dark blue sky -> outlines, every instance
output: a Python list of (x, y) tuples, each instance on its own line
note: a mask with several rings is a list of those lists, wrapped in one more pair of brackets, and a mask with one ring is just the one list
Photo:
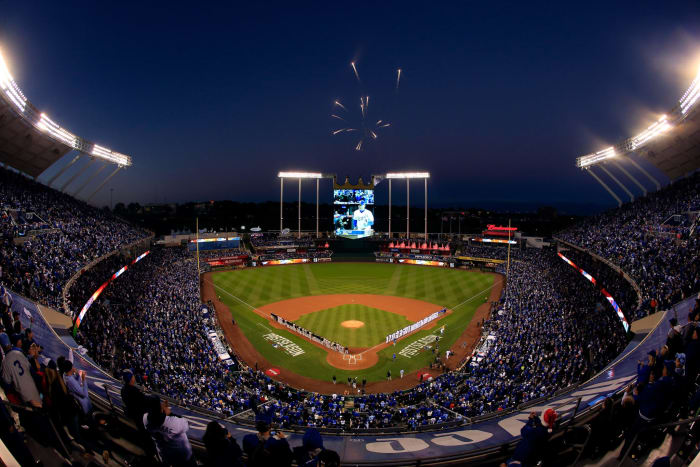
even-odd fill
[[(134, 166), (114, 179), (114, 201), (163, 202), (213, 199), (258, 200), (277, 199), (280, 189), (275, 175), (279, 169), (307, 169), (358, 177), (389, 170), (426, 169), (434, 175), (430, 183), (431, 203), (438, 205), (484, 206), (508, 203), (591, 204), (612, 204), (604, 190), (574, 167), (574, 158), (634, 134), (650, 123), (653, 116), (671, 109), (694, 76), (700, 61), (700, 6), (699, 2), (607, 3), (569, 2), (496, 4), (458, 2), (436, 6), (430, 2), (315, 3), (239, 4), (120, 2), (0, 2), (0, 46), (14, 76), (31, 101), (61, 125), (86, 138), (133, 156)], [(359, 153), (352, 151), (356, 141), (351, 135), (331, 136), (330, 130), (338, 127), (329, 117), (334, 98), (356, 101), (361, 93), (348, 64), (355, 58), (373, 117), (389, 119), (393, 125)], [(394, 92), (396, 67), (403, 68), (399, 93)], [(396, 203), (403, 202), (403, 190), (396, 190)], [(107, 189), (97, 202), (109, 202)]]

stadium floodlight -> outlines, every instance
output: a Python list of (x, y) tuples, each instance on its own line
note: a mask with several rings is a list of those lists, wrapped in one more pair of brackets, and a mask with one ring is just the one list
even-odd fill
[(646, 142), (660, 134), (665, 132), (672, 128), (667, 119), (667, 115), (662, 115), (659, 120), (651, 125), (645, 130), (636, 136), (631, 139), (631, 149), (634, 150), (640, 147), (646, 143)]
[(685, 115), (696, 102), (700, 95), (700, 69), (698, 74), (680, 100), (681, 113)]
[(104, 147), (94, 144), (94, 145), (91, 151), (91, 155), (107, 160), (121, 166), (127, 166), (131, 165), (130, 157), (120, 153), (116, 152)]
[(318, 179), (323, 178), (323, 173), (301, 172), (278, 172), (278, 178), (296, 178), (300, 179), (303, 178), (314, 179)]
[(599, 151), (595, 153), (583, 156), (577, 158), (577, 165), (579, 168), (583, 168), (591, 166), (608, 159), (613, 158), (616, 156), (615, 150), (612, 146), (605, 149)]
[(49, 118), (46, 114), (38, 112), (35, 106), (30, 104), (14, 80), (1, 53), (0, 55), (0, 90), (7, 98), (9, 103), (13, 104), (19, 112), (22, 118), (29, 122), (37, 129), (43, 133), (75, 150), (91, 154), (93, 156), (118, 165), (122, 167), (131, 165), (131, 158), (127, 155), (116, 152), (88, 141), (68, 131)]
[(25, 111), (27, 99), (26, 98), (12, 77), (1, 53), (0, 54), (0, 88), (22, 113)]
[(387, 173), (385, 177), (388, 179), (425, 179), (430, 178), (430, 174), (427, 172), (407, 172), (403, 173)]
[(39, 129), (55, 138), (74, 149), (78, 149), (78, 140), (76, 136), (62, 128), (43, 113), (40, 115), (40, 120), (36, 125)]

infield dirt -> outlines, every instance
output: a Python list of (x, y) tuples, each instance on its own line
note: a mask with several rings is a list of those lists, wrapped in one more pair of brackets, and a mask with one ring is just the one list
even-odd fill
[[(280, 329), (284, 327), (268, 318), (271, 312), (292, 321), (305, 314), (349, 303), (358, 303), (403, 315), (408, 319), (415, 322), (436, 311), (436, 305), (424, 301), (392, 296), (356, 294), (339, 294), (301, 297), (269, 304), (253, 310), (268, 321), (273, 326)], [(211, 300), (215, 305), (217, 317), (227, 339), (239, 359), (253, 368), (262, 371), (272, 366), (256, 349), (237, 326), (233, 324), (229, 308), (218, 299), (212, 280), (213, 273), (206, 273), (200, 278), (203, 301)], [(453, 356), (447, 361), (447, 367), (452, 370), (467, 356), (471, 354), (481, 335), (481, 324), (489, 317), (490, 303), (485, 303), (477, 308), (470, 322), (452, 347)], [(340, 369), (360, 370), (374, 366), (378, 360), (378, 352), (393, 344), (387, 343), (367, 349), (350, 348), (351, 354), (360, 354), (361, 358), (354, 363), (350, 363), (349, 357), (326, 348), (306, 338), (306, 340), (327, 352), (326, 360), (330, 364)], [(327, 394), (335, 394), (354, 391), (348, 385), (315, 379), (301, 375), (280, 367), (280, 374), (276, 379), (297, 388)], [(440, 375), (439, 371), (422, 368), (400, 378), (396, 374), (391, 381), (378, 381), (368, 383), (365, 388), (368, 393), (388, 392), (410, 388), (418, 384), (420, 374)], [(498, 301), (504, 284), (502, 275), (494, 274), (494, 285), (490, 292), (489, 302)], [(423, 329), (428, 329), (435, 326), (435, 322), (427, 324)]]

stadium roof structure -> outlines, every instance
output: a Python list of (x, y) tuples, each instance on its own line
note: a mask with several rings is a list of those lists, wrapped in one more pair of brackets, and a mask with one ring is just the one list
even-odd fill
[(104, 164), (80, 186), (72, 195), (78, 195), (108, 164), (117, 167), (88, 198), (92, 198), (119, 170), (132, 165), (131, 157), (94, 143), (78, 136), (57, 124), (28, 100), (13, 78), (1, 53), (0, 55), (0, 162), (32, 177), (36, 178), (67, 154), (73, 152), (78, 154), (47, 183), (52, 183), (81, 158), (86, 155), (90, 162), (75, 174), (61, 187), (62, 192), (95, 162), (100, 161)]
[(606, 173), (633, 201), (634, 196), (631, 190), (610, 170), (608, 164), (612, 164), (646, 195), (647, 189), (621, 163), (628, 162), (649, 179), (659, 189), (660, 182), (650, 174), (629, 156), (634, 155), (650, 163), (672, 181), (700, 169), (700, 114), (697, 103), (700, 98), (700, 70), (696, 77), (674, 108), (667, 114), (661, 116), (647, 128), (635, 136), (626, 139), (613, 146), (576, 158), (576, 165), (596, 179), (621, 206), (622, 200), (592, 169), (596, 166)]

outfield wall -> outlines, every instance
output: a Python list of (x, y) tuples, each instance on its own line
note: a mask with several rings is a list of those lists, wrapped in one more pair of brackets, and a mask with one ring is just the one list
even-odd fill
[[(606, 397), (619, 393), (636, 378), (638, 360), (644, 359), (647, 353), (664, 345), (669, 327), (666, 311), (655, 328), (646, 335), (635, 337), (622, 354), (595, 377), (577, 386), (559, 391), (549, 400), (532, 401), (515, 409), (466, 421), (463, 426), (439, 431), (340, 435), (324, 434), (325, 448), (336, 450), (344, 463), (363, 465), (389, 463), (396, 465), (413, 464), (421, 458), (423, 466), (436, 459), (463, 459), (492, 454), (497, 456), (502, 446), (517, 440), (530, 412), (553, 408), (562, 415), (562, 420), (569, 420), (578, 406), (577, 418), (583, 418)], [(23, 325), (32, 327), (36, 339), (45, 349), (45, 354), (55, 358), (68, 355), (69, 347), (78, 348), (70, 336), (59, 336), (47, 323), (36, 304), (14, 293), (13, 311), (19, 311)], [(87, 357), (80, 355), (76, 349), (74, 364), (77, 369), (86, 371), (91, 396), (96, 403), (105, 408), (111, 402), (118, 408), (122, 404), (118, 392), (123, 383), (104, 372)], [(180, 406), (171, 401), (173, 413), (188, 419), (190, 428), (188, 435), (195, 442), (200, 442), (209, 421), (218, 418), (217, 414), (201, 409)], [(220, 420), (237, 440), (254, 431), (251, 425), (232, 418)], [(683, 325), (687, 320), (687, 312), (692, 308), (693, 297), (678, 304), (676, 311)], [(289, 440), (291, 445), (301, 445), (301, 433), (290, 433)]]

